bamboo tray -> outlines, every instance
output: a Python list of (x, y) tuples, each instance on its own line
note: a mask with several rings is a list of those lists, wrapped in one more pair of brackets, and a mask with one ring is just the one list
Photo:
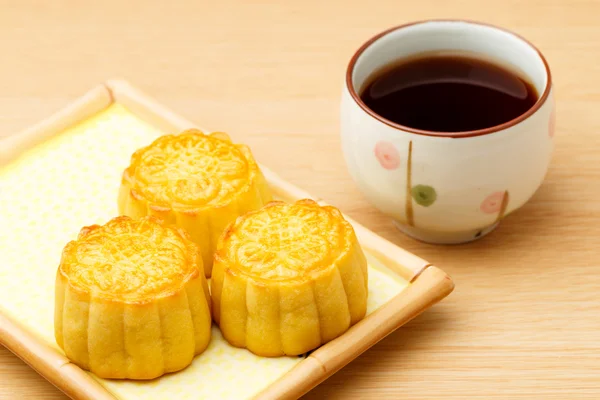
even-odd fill
[[(121, 381), (101, 379), (69, 362), (54, 340), (53, 325), (54, 277), (64, 243), (75, 237), (81, 226), (105, 222), (116, 214), (116, 195), (121, 173), (133, 151), (160, 135), (195, 127), (193, 123), (175, 114), (123, 81), (110, 81), (93, 89), (72, 104), (36, 126), (0, 142), (0, 247), (3, 253), (0, 268), (0, 342), (73, 399), (158, 399), (235, 398), (278, 399), (297, 398), (333, 374), (383, 338), (449, 294), (455, 285), (444, 272), (426, 261), (394, 245), (350, 219), (369, 261), (369, 292), (368, 315), (340, 337), (301, 357), (260, 358), (245, 350), (229, 346), (214, 325), (212, 341), (207, 350), (195, 358), (191, 366), (182, 371), (150, 381)], [(312, 196), (280, 178), (266, 167), (261, 167), (275, 195), (286, 202)], [(234, 141), (243, 142), (233, 134)]]

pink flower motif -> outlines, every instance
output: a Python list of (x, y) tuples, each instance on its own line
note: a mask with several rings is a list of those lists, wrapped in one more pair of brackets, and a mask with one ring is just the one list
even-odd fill
[(385, 141), (381, 141), (376, 144), (374, 151), (376, 157), (383, 168), (390, 170), (396, 169), (400, 164), (400, 157), (398, 151), (392, 143)]
[(554, 106), (551, 112), (548, 131), (550, 138), (553, 138), (555, 133), (555, 109)]
[(482, 203), (480, 207), (481, 211), (485, 213), (490, 214), (498, 213), (501, 209), (503, 200), (505, 193), (504, 191), (498, 191), (500, 192), (495, 192), (486, 197)]

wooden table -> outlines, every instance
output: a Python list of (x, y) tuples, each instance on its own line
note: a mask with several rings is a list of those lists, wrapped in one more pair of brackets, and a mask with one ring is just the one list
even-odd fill
[[(600, 107), (600, 43), (600, 2), (588, 0), (509, 0), (488, 5), (478, 0), (447, 1), (355, 1), (249, 2), (241, 1), (138, 3), (106, 0), (96, 7), (75, 2), (17, 2), (0, 6), (0, 136), (10, 135), (50, 114), (106, 78), (123, 77), (201, 126), (226, 131), (252, 147), (258, 159), (290, 181), (333, 204), (383, 236), (445, 269), (456, 280), (457, 288), (446, 300), (393, 334), (307, 395), (311, 398), (509, 399), (599, 399), (600, 395)], [(526, 206), (506, 219), (494, 233), (475, 243), (458, 246), (435, 246), (416, 242), (395, 231), (389, 220), (365, 201), (346, 172), (338, 137), (338, 102), (346, 64), (354, 50), (368, 37), (392, 25), (433, 17), (458, 17), (487, 21), (517, 31), (538, 45), (550, 61), (557, 93), (557, 145), (551, 168), (544, 185)], [(0, 347), (0, 399), (65, 399), (64, 395), (5, 349)]]

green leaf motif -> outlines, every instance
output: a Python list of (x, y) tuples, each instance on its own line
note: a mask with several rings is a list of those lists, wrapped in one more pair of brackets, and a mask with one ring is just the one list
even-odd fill
[(416, 185), (411, 189), (411, 194), (415, 202), (420, 205), (425, 207), (429, 207), (431, 205), (436, 201), (437, 197), (436, 191), (433, 187), (425, 185)]

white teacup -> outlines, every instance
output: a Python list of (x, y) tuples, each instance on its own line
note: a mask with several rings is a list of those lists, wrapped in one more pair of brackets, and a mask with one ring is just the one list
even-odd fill
[[(359, 188), (371, 203), (394, 220), (401, 231), (417, 239), (432, 243), (460, 243), (474, 240), (490, 232), (501, 219), (527, 202), (542, 183), (547, 171), (553, 149), (554, 119), (554, 103), (550, 70), (542, 54), (526, 40), (503, 29), (484, 24), (458, 20), (432, 20), (405, 25), (388, 30), (370, 39), (355, 53), (349, 64), (341, 104), (341, 135), (344, 154), (349, 171)], [(397, 60), (420, 53), (449, 50), (470, 53), (520, 71), (533, 85), (540, 95), (534, 106), (521, 116), (501, 125), (475, 131), (451, 133), (423, 131), (396, 124), (374, 113), (360, 100), (361, 89), (372, 73)]]

